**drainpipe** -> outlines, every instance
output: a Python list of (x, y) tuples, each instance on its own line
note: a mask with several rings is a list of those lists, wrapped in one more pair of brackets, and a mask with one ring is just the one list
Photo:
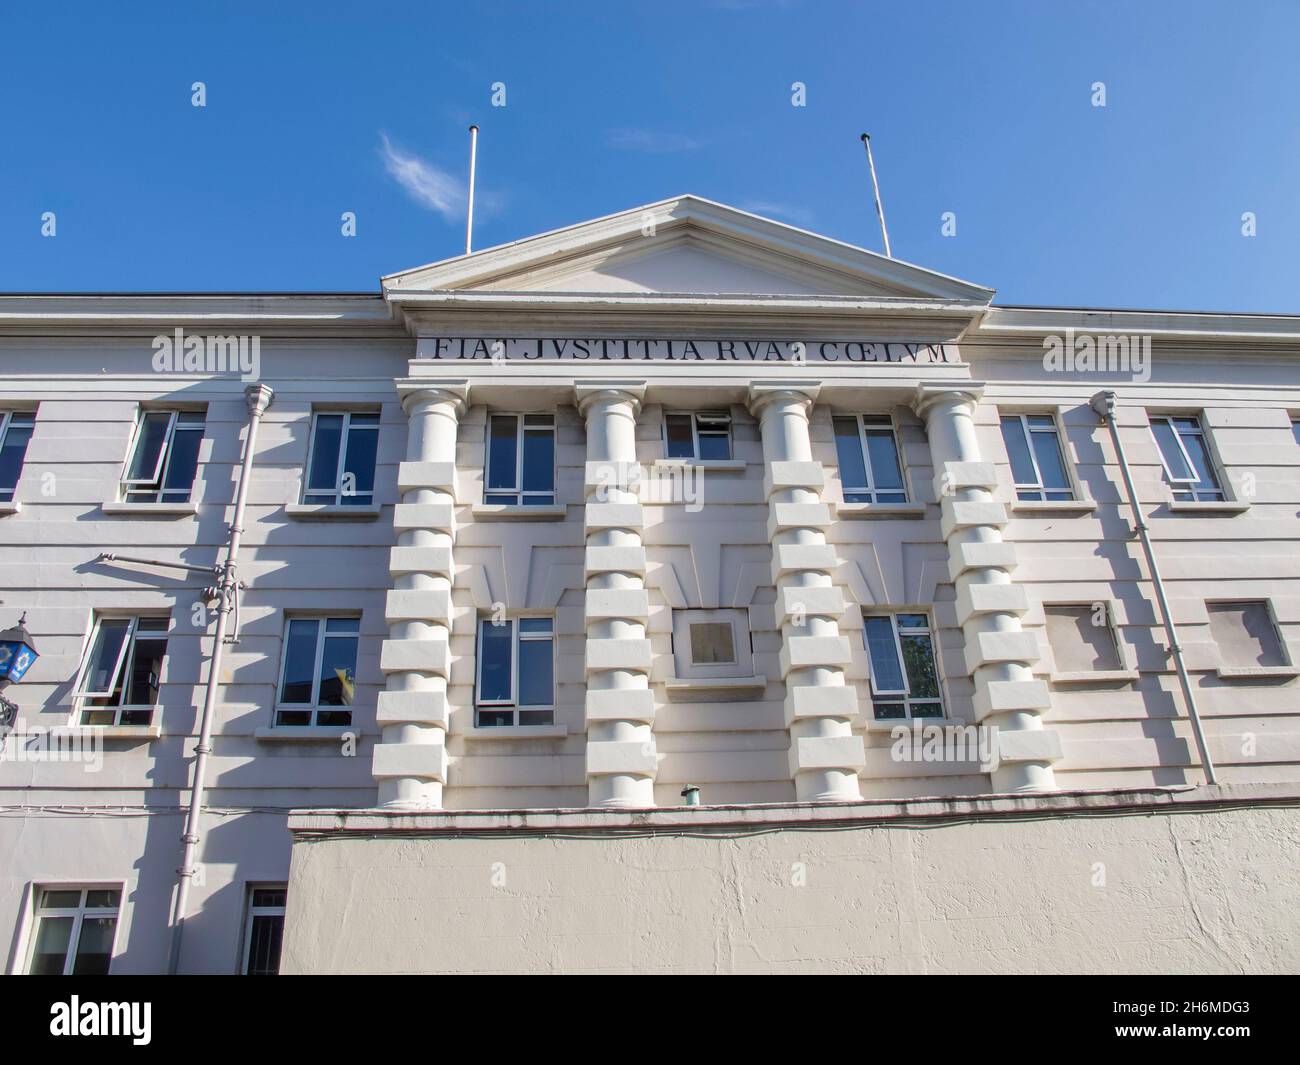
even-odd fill
[(237, 575), (237, 560), (243, 529), (245, 506), (253, 462), (258, 426), (273, 397), (273, 391), (266, 385), (249, 385), (244, 392), (249, 412), (249, 419), (225, 561), (220, 569), (216, 588), (217, 622), (207, 681), (198, 742), (195, 749), (194, 774), (186, 825), (183, 836), (184, 852), (181, 866), (177, 869), (178, 879), (171, 921), (172, 931), (168, 972), (173, 975), (177, 974), (188, 907), (189, 890), (196, 871), (196, 861), (201, 835), (201, 816), (206, 783), (206, 773), (221, 666), (229, 618), (232, 610), (237, 611), (238, 580)]
[(1214, 767), (1209, 753), (1188, 674), (1143, 511), (1139, 504), (1124, 450), (1119, 436), (1115, 415), (1117, 397), (1113, 391), (1103, 390), (1091, 399), (1091, 407), (1102, 419), (1109, 431), (1134, 520), (1135, 528), (1143, 548), (1186, 706), (1207, 784), (1213, 785), (1217, 783)]

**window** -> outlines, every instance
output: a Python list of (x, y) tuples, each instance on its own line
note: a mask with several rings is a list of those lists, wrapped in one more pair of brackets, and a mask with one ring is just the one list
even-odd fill
[(1225, 666), (1241, 668), (1284, 666), (1289, 664), (1267, 603), (1263, 601), (1244, 601), (1240, 602), (1207, 602), (1211, 633)]
[(158, 697), (161, 671), (166, 651), (169, 618), (164, 616), (149, 617), (102, 617), (94, 627), (87, 657), (83, 666), (76, 693), (80, 711), (79, 722), (83, 725), (150, 725)]
[(123, 501), (146, 503), (175, 503), (189, 501), (196, 475), (199, 450), (205, 427), (205, 414), (201, 411), (142, 410), (137, 423), (130, 459), (122, 483)]
[(285, 919), (286, 887), (276, 885), (258, 886), (250, 885), (248, 892), (247, 913), (244, 934), (244, 953), (242, 971), (245, 975), (278, 975)]
[(32, 935), (28, 972), (33, 975), (64, 975), (95, 976), (108, 974), (116, 932), (121, 895), (120, 888), (99, 888), (57, 885), (36, 888), (35, 922)]
[(1047, 638), (1052, 649), (1057, 673), (1083, 673), (1122, 670), (1124, 667), (1108, 607), (1105, 603), (1069, 605), (1044, 605)]
[(1152, 430), (1160, 450), (1166, 475), (1172, 488), (1175, 501), (1224, 501), (1224, 494), (1216, 474), (1206, 438), (1198, 416), (1160, 415), (1150, 418)]
[(729, 412), (712, 411), (706, 412), (666, 414), (664, 419), (665, 453), (668, 458), (678, 458), (704, 460), (730, 460), (732, 456), (730, 435), (731, 421)]
[(370, 506), (374, 499), (374, 483), (380, 416), (378, 412), (318, 412), (313, 416), (307, 476), (304, 485), (303, 504)]
[[(1291, 420), (1291, 426), (1295, 442), (1300, 446), (1300, 418), (1293, 417)], [(2, 477), (0, 477), (0, 485), (3, 485), (4, 482)]]
[(554, 416), (545, 414), (494, 414), (489, 417), (484, 500), (486, 504), (515, 505), (553, 505), (555, 501), (555, 431)]
[(682, 679), (739, 678), (751, 676), (753, 672), (753, 658), (747, 611), (738, 609), (714, 610), (674, 610), (673, 615), (673, 644), (677, 677)]
[(346, 726), (351, 724), (351, 708), (355, 694), (355, 677), (360, 619), (356, 617), (300, 617), (289, 619), (286, 627), (279, 693), (275, 722), (276, 726)]
[(932, 633), (927, 615), (912, 613), (866, 616), (864, 637), (869, 657), (875, 718), (882, 720), (943, 717), (943, 709), (935, 660)]
[(1001, 416), (1001, 431), (1012, 468), (1018, 499), (1024, 501), (1069, 501), (1076, 497), (1065, 466), (1060, 445), (1056, 420), (1052, 414), (1014, 414)]
[(555, 697), (554, 624), (550, 617), (522, 617), (497, 621), (482, 619), (480, 623), (478, 654), (477, 722), (478, 726), (545, 725), (552, 724)]
[(35, 414), (19, 412), (0, 412), (0, 502), (9, 502), (13, 500), (28, 443), (34, 430)]
[(902, 473), (898, 445), (891, 416), (862, 415), (858, 416), (834, 416), (833, 422), (844, 500), (848, 503), (905, 503), (907, 499)]

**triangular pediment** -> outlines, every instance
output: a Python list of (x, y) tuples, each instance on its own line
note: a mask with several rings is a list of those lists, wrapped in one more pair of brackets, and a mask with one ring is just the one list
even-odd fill
[(392, 297), (421, 292), (575, 293), (634, 297), (648, 294), (859, 297), (865, 299), (920, 299), (989, 302), (992, 290), (777, 222), (692, 196), (683, 196), (385, 277), (384, 292)]

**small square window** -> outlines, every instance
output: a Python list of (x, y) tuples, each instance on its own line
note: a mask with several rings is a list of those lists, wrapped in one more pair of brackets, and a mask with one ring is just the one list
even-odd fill
[(727, 411), (705, 411), (688, 413), (666, 413), (664, 420), (665, 456), (671, 458), (726, 461), (732, 458), (731, 435), (731, 417)]
[(737, 678), (753, 676), (753, 657), (747, 611), (739, 609), (715, 610), (675, 610), (673, 616), (673, 640), (677, 677), (682, 679)]
[(1267, 602), (1263, 601), (1207, 602), (1211, 634), (1217, 646), (1224, 665), (1233, 668), (1273, 667), (1289, 665), (1278, 631)]

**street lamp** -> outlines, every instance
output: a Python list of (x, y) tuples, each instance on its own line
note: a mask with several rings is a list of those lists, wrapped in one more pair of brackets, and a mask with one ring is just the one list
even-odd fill
[[(12, 683), (19, 682), (39, 655), (25, 626), (26, 614), (24, 613), (16, 626), (0, 632), (0, 691)], [(18, 711), (17, 705), (0, 695), (0, 749), (8, 731), (15, 724)]]

